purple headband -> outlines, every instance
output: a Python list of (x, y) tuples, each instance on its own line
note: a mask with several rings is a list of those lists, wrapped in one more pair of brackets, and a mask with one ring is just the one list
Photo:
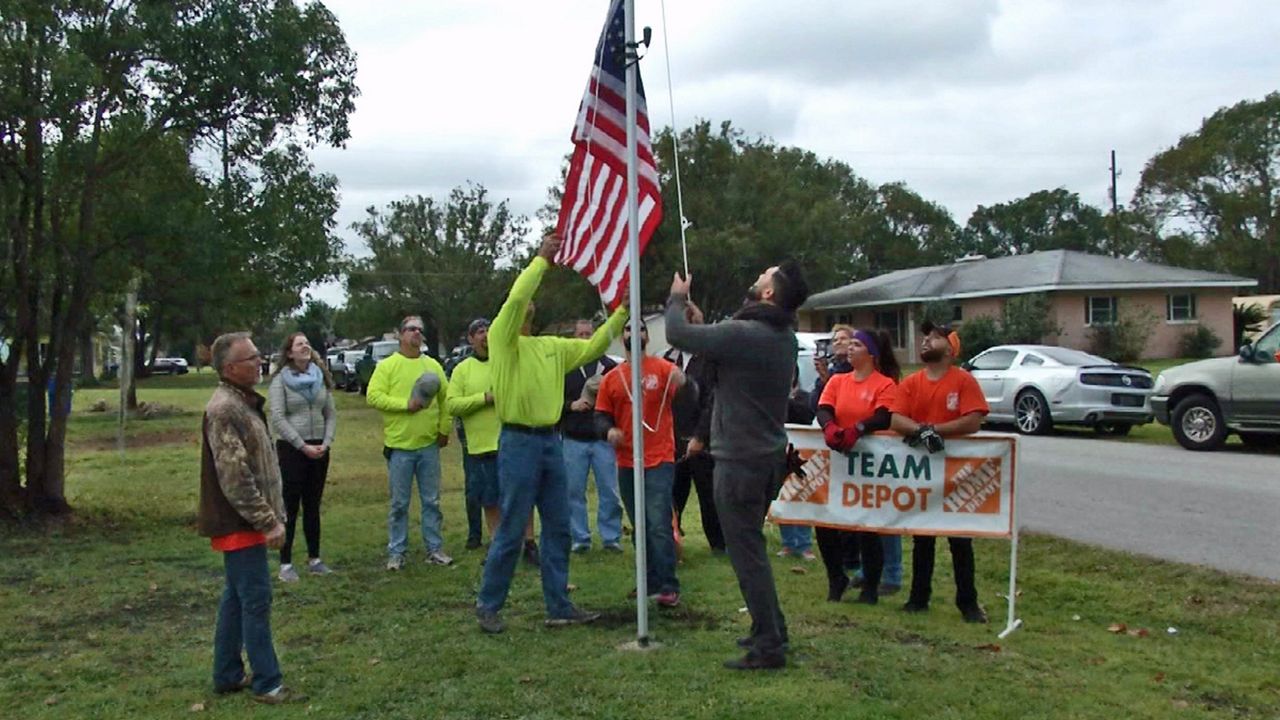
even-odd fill
[(877, 359), (880, 354), (877, 342), (871, 334), (862, 330), (858, 330), (853, 333), (853, 337), (861, 342), (867, 349), (869, 354)]

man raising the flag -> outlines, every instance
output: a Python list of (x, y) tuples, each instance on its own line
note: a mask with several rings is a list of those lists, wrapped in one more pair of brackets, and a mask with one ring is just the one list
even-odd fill
[(488, 341), (496, 411), (502, 424), (498, 447), (498, 472), (501, 520), (486, 559), (476, 612), (481, 629), (489, 633), (501, 633), (505, 628), (498, 614), (505, 603), (524, 539), (525, 522), (536, 504), (542, 521), (541, 579), (547, 612), (546, 625), (552, 627), (591, 622), (600, 616), (572, 606), (567, 592), (570, 545), (568, 493), (560, 434), (555, 430), (562, 411), (564, 374), (601, 356), (620, 331), (628, 313), (621, 306), (588, 340), (529, 335), (534, 309), (532, 298), (562, 242), (555, 233), (545, 236), (537, 255), (517, 278), (489, 330)]

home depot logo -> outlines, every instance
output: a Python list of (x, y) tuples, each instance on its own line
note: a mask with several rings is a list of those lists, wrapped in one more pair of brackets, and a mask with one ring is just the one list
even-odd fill
[(831, 468), (830, 451), (825, 449), (799, 449), (798, 453), (803, 461), (803, 477), (795, 474), (788, 474), (777, 499), (788, 502), (806, 502), (825, 506), (828, 500)]
[(984, 514), (999, 514), (1001, 501), (1001, 457), (966, 458), (962, 457), (946, 457), (943, 505), (944, 512)]

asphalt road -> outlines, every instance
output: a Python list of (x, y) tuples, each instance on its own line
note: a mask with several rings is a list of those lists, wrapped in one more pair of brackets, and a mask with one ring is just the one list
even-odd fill
[(1241, 450), (1195, 453), (1176, 447), (1117, 442), (1086, 437), (1021, 437), (1017, 513), (1019, 527), (1101, 546), (1280, 581), (1280, 454), (1247, 453)]

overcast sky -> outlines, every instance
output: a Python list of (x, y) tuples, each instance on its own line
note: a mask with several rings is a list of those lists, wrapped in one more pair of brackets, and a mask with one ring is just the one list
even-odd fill
[[(1280, 4), (1273, 0), (670, 0), (664, 29), (660, 0), (635, 0), (637, 27), (652, 26), (654, 45), (641, 66), (654, 128), (671, 124), (673, 86), (676, 125), (727, 120), (748, 133), (841, 160), (872, 182), (901, 181), (949, 210), (961, 225), (976, 207), (1008, 201), (1042, 189), (1065, 187), (1098, 207), (1107, 205), (1110, 149), (1118, 153), (1120, 200), (1128, 201), (1146, 160), (1188, 133), (1217, 108), (1280, 89)], [(340, 228), (350, 253), (366, 251), (349, 229), (367, 207), (418, 194), (442, 198), (455, 186), (474, 180), (530, 219), (557, 178), (609, 0), (328, 0), (357, 56), (359, 96), (348, 146), (313, 152), (319, 169), (336, 174), (341, 184)], [(341, 305), (341, 287), (319, 288), (314, 296)]]

